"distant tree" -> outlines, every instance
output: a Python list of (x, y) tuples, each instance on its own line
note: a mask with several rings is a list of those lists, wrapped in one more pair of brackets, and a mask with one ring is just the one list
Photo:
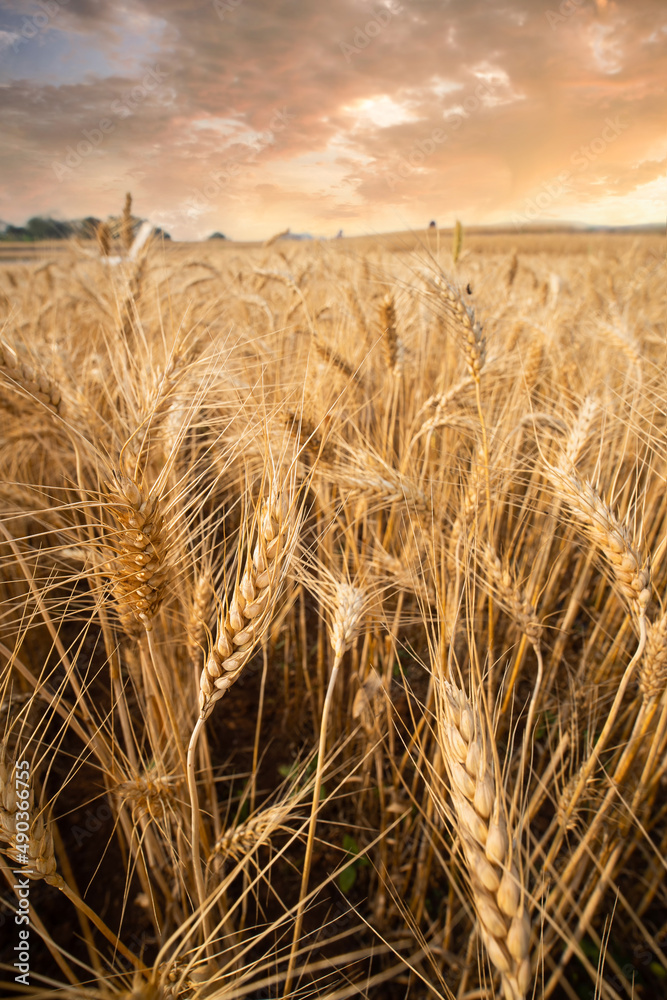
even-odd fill
[(8, 224), (5, 229), (0, 235), (0, 239), (8, 241), (25, 241), (29, 239), (28, 233), (24, 227), (19, 227), (9, 224)]
[(63, 239), (69, 237), (72, 233), (72, 224), (38, 216), (28, 220), (25, 228), (29, 237), (34, 240), (44, 240)]
[(208, 237), (208, 240), (220, 239), (224, 240), (228, 238), (225, 235), (220, 232), (217, 231), (213, 233)]
[[(102, 223), (100, 219), (90, 216), (81, 219), (62, 221), (40, 216), (34, 216), (22, 227), (0, 223), (0, 241), (31, 241), (66, 239), (73, 237), (88, 239), (97, 239), (99, 228)], [(133, 237), (143, 221), (132, 216), (131, 220)], [(170, 240), (171, 236), (157, 226), (153, 233), (165, 240)], [(114, 232), (120, 228), (114, 224), (120, 221), (111, 217), (104, 223)]]

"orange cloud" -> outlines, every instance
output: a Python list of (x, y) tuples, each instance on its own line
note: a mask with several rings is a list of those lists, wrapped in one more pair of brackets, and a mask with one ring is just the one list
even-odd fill
[[(23, 17), (6, 6), (0, 10), (0, 45), (5, 45), (0, 126), (6, 139), (0, 154), (0, 218), (15, 222), (44, 211), (67, 216), (116, 212), (128, 187), (138, 210), (182, 238), (199, 237), (217, 228), (237, 237), (261, 238), (282, 227), (329, 233), (343, 220), (347, 232), (422, 225), (433, 216), (444, 224), (459, 215), (471, 223), (507, 220), (563, 171), (573, 170), (572, 183), (544, 209), (549, 218), (588, 219), (603, 212), (609, 222), (654, 221), (661, 183), (665, 184), (663, 71), (667, 44), (667, 15), (658, 0), (626, 2), (526, 0), (497, 7), (478, 0), (444, 5), (438, 0), (345, 0), (288, 2), (284, 0), (167, 0), (103, 6), (88, 0), (71, 0), (31, 37), (6, 45), (2, 40), (21, 31)], [(607, 120), (620, 116), (628, 126), (577, 171), (571, 159), (600, 138)]]

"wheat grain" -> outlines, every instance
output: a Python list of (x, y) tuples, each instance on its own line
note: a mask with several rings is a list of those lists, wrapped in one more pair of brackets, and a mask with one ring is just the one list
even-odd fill
[(337, 656), (342, 656), (346, 650), (350, 648), (359, 634), (367, 604), (367, 596), (364, 590), (354, 584), (339, 582), (336, 587), (334, 599), (334, 610), (329, 632), (331, 645)]
[(173, 775), (161, 775), (154, 769), (145, 769), (141, 772), (137, 772), (131, 779), (117, 782), (115, 786), (115, 792), (121, 804), (128, 804), (132, 810), (134, 818), (138, 819), (146, 815), (154, 817), (162, 818), (166, 810), (173, 806), (175, 789), (179, 779)]
[(200, 678), (199, 706), (201, 719), (207, 719), (216, 703), (239, 676), (269, 624), (292, 554), (297, 520), (293, 496), (284, 489), (272, 488), (263, 503), (251, 532), (257, 536), (252, 554), (235, 589), (227, 610), (218, 617), (216, 641), (210, 651)]
[(332, 470), (332, 479), (340, 488), (351, 496), (363, 497), (372, 503), (388, 506), (394, 503), (405, 505), (407, 509), (416, 511), (430, 518), (434, 513), (432, 504), (427, 496), (408, 478), (391, 465), (382, 461), (379, 457), (364, 451), (361, 447), (350, 452), (348, 461), (335, 464)]
[(111, 578), (113, 596), (118, 606), (122, 627), (131, 635), (137, 635), (137, 626), (148, 631), (152, 628), (151, 621), (162, 603), (167, 572), (163, 531), (163, 519), (159, 500), (149, 494), (141, 483), (114, 470), (111, 479), (106, 485), (107, 493), (105, 499), (121, 529), (112, 538), (110, 547), (114, 552), (106, 572)]
[(122, 246), (127, 254), (130, 250), (134, 239), (133, 230), (132, 205), (132, 195), (128, 192), (126, 196), (123, 212), (121, 219), (121, 227), (120, 231)]
[(389, 292), (382, 300), (379, 311), (379, 322), (382, 335), (382, 345), (386, 368), (393, 373), (398, 373), (398, 360), (399, 356), (398, 337), (396, 326), (396, 316), (393, 296)]
[(471, 884), (474, 904), (489, 957), (500, 973), (507, 1000), (523, 1000), (530, 986), (531, 976), (530, 949), (530, 924), (526, 907), (525, 892), (515, 860), (511, 837), (504, 818), (502, 786), (496, 777), (489, 748), (491, 737), (480, 713), (463, 691), (447, 680), (438, 685), (438, 729), (444, 761), (450, 780), (451, 795)]
[(572, 512), (586, 527), (592, 539), (604, 554), (614, 573), (619, 589), (638, 618), (644, 618), (651, 596), (650, 589), (650, 570), (641, 558), (630, 531), (605, 502), (592, 484), (567, 467), (564, 456), (560, 467), (547, 466), (549, 476)]
[(541, 641), (543, 629), (532, 604), (511, 574), (508, 566), (503, 564), (494, 549), (487, 543), (480, 548), (482, 560), (488, 575), (494, 585), (495, 591), (501, 602), (507, 609), (518, 626), (534, 647), (538, 647)]
[(463, 301), (459, 292), (442, 278), (437, 276), (435, 283), (437, 288), (450, 316), (454, 319), (457, 333), (463, 340), (465, 362), (472, 378), (478, 383), (486, 357), (486, 343), (482, 326), (475, 318), (474, 310)]
[(456, 219), (456, 221), (453, 233), (452, 244), (452, 259), (454, 264), (457, 264), (461, 253), (463, 238), (463, 228), (460, 221)]
[(667, 612), (656, 623), (647, 622), (647, 636), (645, 649), (639, 671), (639, 686), (643, 697), (646, 701), (661, 696), (667, 684)]
[(566, 471), (575, 469), (580, 456), (587, 443), (593, 423), (599, 410), (599, 404), (595, 397), (588, 396), (584, 399), (572, 428), (568, 439), (562, 452), (560, 463), (561, 468)]
[[(18, 801), (15, 782), (16, 762), (8, 756), (6, 740), (0, 743), (0, 841), (4, 841), (7, 846), (1, 849), (15, 865), (21, 865), (21, 875), (35, 880), (44, 879), (48, 884), (61, 887), (62, 879), (57, 873), (53, 836), (49, 827), (49, 821), (41, 811), (35, 816), (34, 807), (34, 791), (31, 786), (27, 800)], [(27, 812), (29, 817), (29, 829), (20, 833), (17, 829), (17, 816)]]
[(20, 359), (16, 351), (8, 345), (0, 343), (0, 371), (11, 383), (17, 386), (30, 396), (36, 399), (53, 412), (59, 415), (63, 414), (63, 407), (62, 394), (56, 382), (45, 373), (38, 370), (31, 364)]
[(511, 258), (509, 267), (506, 278), (506, 281), (508, 289), (512, 287), (517, 274), (519, 264), (516, 250), (514, 250)]
[(322, 360), (338, 370), (357, 385), (360, 381), (360, 376), (353, 366), (343, 358), (340, 354), (324, 343), (317, 337), (314, 342), (316, 351)]
[(281, 803), (260, 810), (240, 824), (225, 830), (215, 845), (209, 861), (214, 871), (220, 871), (227, 857), (237, 861), (251, 854), (260, 846), (268, 842), (272, 834), (278, 832), (290, 832), (285, 821), (290, 812), (290, 804)]
[(209, 571), (203, 571), (198, 574), (194, 589), (190, 610), (189, 621), (187, 627), (187, 640), (190, 659), (192, 664), (199, 668), (202, 654), (205, 650), (209, 634), (208, 623), (213, 596), (213, 590)]

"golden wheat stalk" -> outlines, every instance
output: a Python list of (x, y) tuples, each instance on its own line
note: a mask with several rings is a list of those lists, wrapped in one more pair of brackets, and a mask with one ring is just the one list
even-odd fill
[(508, 271), (506, 277), (506, 281), (508, 289), (512, 287), (518, 271), (519, 263), (516, 248), (512, 254)]
[(472, 890), (474, 906), (479, 920), (482, 937), (492, 963), (499, 971), (507, 1000), (523, 1000), (530, 987), (531, 979), (530, 944), (530, 923), (527, 911), (525, 890), (515, 858), (515, 850), (505, 817), (503, 788), (495, 771), (490, 748), (491, 735), (481, 714), (462, 689), (447, 681), (438, 684), (438, 733), (446, 769), (449, 777), (452, 802)]
[(413, 480), (372, 452), (360, 445), (356, 447), (347, 446), (339, 449), (340, 458), (331, 471), (331, 478), (341, 491), (351, 497), (365, 498), (373, 507), (387, 507), (396, 504), (423, 515), (429, 521), (436, 513), (428, 496), (417, 486)]
[(456, 221), (453, 233), (452, 244), (452, 259), (454, 264), (457, 264), (461, 253), (463, 238), (463, 228), (460, 220), (456, 220)]
[(251, 530), (256, 539), (251, 558), (249, 558), (227, 608), (218, 617), (216, 638), (200, 676), (199, 708), (201, 720), (206, 720), (217, 702), (238, 678), (268, 628), (293, 553), (297, 521), (293, 491), (272, 487), (267, 498), (263, 502)]
[(399, 341), (397, 332), (394, 299), (391, 293), (387, 293), (380, 304), (379, 313), (379, 323), (382, 336), (382, 348), (386, 367), (392, 373), (396, 374), (399, 370)]
[(290, 804), (280, 803), (260, 810), (243, 822), (224, 831), (215, 844), (209, 862), (214, 871), (220, 871), (226, 859), (238, 861), (252, 854), (261, 846), (270, 841), (271, 836), (278, 832), (292, 832), (284, 823), (290, 812)]
[(594, 486), (587, 480), (580, 477), (571, 467), (571, 462), (564, 457), (559, 467), (547, 465), (547, 473), (557, 491), (577, 519), (585, 526), (591, 539), (602, 552), (613, 571), (619, 589), (638, 619), (644, 619), (651, 596), (650, 587), (650, 570), (645, 560), (641, 557), (629, 528), (604, 501)]
[[(20, 866), (23, 876), (35, 880), (44, 879), (48, 884), (60, 887), (63, 880), (57, 873), (53, 837), (48, 820), (41, 811), (35, 816), (34, 807), (34, 791), (31, 786), (26, 800), (17, 797), (16, 764), (8, 755), (5, 741), (0, 746), (0, 840), (8, 845), (2, 849), (13, 863)], [(19, 827), (26, 825), (26, 814), (28, 830), (17, 829), (17, 822)]]
[(21, 866), (20, 875), (33, 880), (43, 880), (48, 884), (57, 888), (79, 909), (132, 965), (144, 969), (143, 963), (133, 955), (97, 914), (88, 906), (57, 872), (53, 836), (49, 817), (45, 817), (43, 811), (34, 816), (34, 792), (31, 786), (28, 798), (29, 828), (27, 832), (16, 828), (22, 821), (18, 817), (26, 811), (16, 793), (17, 788), (15, 777), (17, 765), (7, 752), (7, 743), (5, 739), (0, 744), (0, 842), (4, 841), (8, 846), (0, 850), (6, 854), (14, 864)]
[(647, 622), (647, 638), (639, 673), (639, 687), (645, 701), (661, 696), (667, 683), (667, 612), (656, 623)]
[(255, 540), (254, 547), (228, 605), (218, 617), (216, 638), (201, 672), (199, 686), (199, 715), (189, 741), (186, 766), (190, 798), (193, 865), (199, 902), (202, 907), (204, 937), (208, 935), (208, 918), (204, 911), (205, 895), (199, 841), (199, 808), (195, 772), (195, 754), (200, 734), (215, 705), (238, 678), (266, 632), (276, 609), (281, 589), (292, 559), (300, 523), (300, 513), (297, 509), (297, 490), (293, 468), (289, 479), (281, 484), (276, 480), (269, 484), (268, 495), (261, 503), (247, 529), (246, 538), (250, 545)]
[(329, 632), (331, 645), (336, 656), (342, 656), (346, 650), (351, 647), (359, 634), (368, 604), (368, 597), (365, 591), (357, 585), (346, 582), (339, 582), (336, 586), (334, 612)]
[(113, 595), (119, 609), (121, 624), (129, 635), (136, 636), (138, 629), (149, 631), (152, 627), (152, 621), (164, 597), (164, 585), (167, 573), (161, 504), (156, 497), (151, 496), (139, 479), (123, 475), (115, 470), (106, 486), (106, 501), (119, 526), (119, 530), (109, 540), (113, 554), (106, 572), (110, 576)]
[(587, 396), (582, 403), (561, 456), (560, 467), (566, 472), (574, 470), (581, 454), (587, 443), (593, 423), (599, 410), (599, 403), (595, 397)]
[(298, 444), (299, 456), (302, 460), (317, 458), (320, 466), (331, 462), (335, 457), (335, 448), (327, 439), (327, 426), (329, 422), (326, 418), (316, 426), (302, 410), (299, 414), (286, 407), (278, 415), (278, 419)]
[(57, 383), (44, 372), (40, 371), (28, 362), (20, 359), (16, 351), (6, 343), (0, 343), (0, 371), (7, 380), (28, 395), (40, 402), (55, 414), (62, 415), (63, 411), (63, 404), (62, 395)]
[(444, 304), (448, 317), (454, 322), (454, 332), (462, 341), (466, 366), (472, 378), (478, 384), (482, 368), (486, 359), (486, 340), (481, 323), (476, 320), (474, 309), (466, 304), (463, 300), (460, 292), (440, 276), (436, 276), (435, 284), (439, 294), (439, 299)]
[(525, 592), (518, 584), (506, 563), (503, 563), (498, 555), (487, 542), (480, 547), (481, 560), (490, 581), (493, 585), (495, 594), (534, 648), (539, 647), (542, 638), (543, 628), (534, 607), (528, 598)]
[(284, 990), (284, 997), (288, 998), (294, 973), (299, 942), (303, 923), (315, 838), (317, 818), (320, 802), (328, 723), (337, 677), (344, 654), (355, 642), (361, 631), (369, 600), (368, 592), (360, 586), (343, 581), (336, 581), (333, 600), (333, 614), (329, 629), (329, 637), (335, 656), (322, 711), (316, 771), (300, 893)]
[(128, 192), (126, 196), (123, 212), (121, 219), (121, 241), (126, 254), (130, 251), (134, 238), (133, 229), (132, 206), (132, 195)]
[(205, 651), (209, 633), (208, 624), (210, 609), (212, 605), (213, 591), (210, 571), (204, 570), (198, 574), (193, 592), (187, 629), (187, 643), (190, 660), (194, 666), (199, 667), (203, 651)]

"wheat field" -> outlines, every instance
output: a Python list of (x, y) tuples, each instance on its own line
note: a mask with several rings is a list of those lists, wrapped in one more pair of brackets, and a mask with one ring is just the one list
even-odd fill
[[(653, 998), (667, 995), (667, 491), (666, 263), (664, 237), (578, 233), (467, 234), (453, 251), (451, 233), (429, 232), (307, 243), (151, 245), (114, 265), (91, 244), (46, 247), (44, 260), (0, 263), (0, 826), (3, 995), (160, 1000), (182, 998), (458, 998)], [(20, 913), (18, 870), (29, 870), (30, 987), (17, 985), (14, 966)]]

